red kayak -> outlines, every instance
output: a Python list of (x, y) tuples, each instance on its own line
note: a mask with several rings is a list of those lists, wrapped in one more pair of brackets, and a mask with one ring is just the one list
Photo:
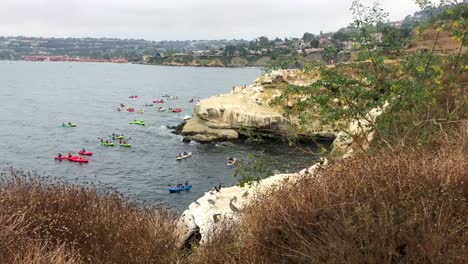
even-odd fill
[(181, 108), (177, 108), (173, 110), (172, 111), (172, 112), (177, 113), (183, 112), (182, 111), (182, 109)]
[(127, 108), (126, 111), (129, 112), (134, 112), (135, 111), (134, 108)]
[(62, 157), (57, 156), (53, 159), (60, 160), (68, 160), (68, 157), (66, 156), (60, 156)]
[(88, 163), (88, 160), (80, 156), (72, 156), (72, 157), (67, 160), (69, 160), (73, 162), (84, 163)]
[(128, 97), (133, 99), (135, 98), (138, 98), (138, 96), (134, 95)]
[(89, 152), (89, 151), (84, 152), (81, 150), (77, 152), (79, 153), (77, 154), (91, 156), (93, 155), (93, 152)]
[(164, 100), (153, 100), (153, 103), (164, 103)]

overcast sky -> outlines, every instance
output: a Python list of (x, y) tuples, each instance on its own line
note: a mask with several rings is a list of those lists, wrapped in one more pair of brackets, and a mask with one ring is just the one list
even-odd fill
[[(223, 39), (242, 38), (249, 40), (263, 35), (270, 37), (300, 37), (305, 32), (315, 33), (333, 31), (345, 26), (353, 20), (349, 9), (353, 0), (0, 0), (0, 35), (8, 36), (79, 37), (96, 37), (141, 38), (149, 40)], [(390, 13), (390, 21), (400, 20), (418, 10), (413, 0), (380, 0), (381, 5)], [(372, 0), (362, 1), (371, 4)]]

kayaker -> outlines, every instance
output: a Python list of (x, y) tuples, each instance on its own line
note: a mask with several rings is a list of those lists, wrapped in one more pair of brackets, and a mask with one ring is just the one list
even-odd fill
[(62, 154), (60, 153), (58, 153), (58, 157), (61, 158), (62, 156)]
[(82, 150), (83, 153), (86, 153), (86, 151), (84, 147)]
[(68, 125), (71, 126), (73, 124), (70, 122), (68, 122)]
[(184, 151), (183, 154), (184, 156), (188, 155), (187, 152)]
[(71, 158), (72, 157), (71, 153), (68, 153), (68, 157)]
[(100, 141), (102, 143), (105, 141), (101, 138)]

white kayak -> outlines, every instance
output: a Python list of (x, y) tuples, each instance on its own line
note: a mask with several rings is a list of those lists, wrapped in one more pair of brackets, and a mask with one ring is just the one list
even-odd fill
[(234, 159), (231, 161), (228, 160), (227, 164), (225, 165), (230, 166), (231, 166), (235, 164), (237, 160), (236, 158), (232, 158)]
[(191, 156), (192, 156), (192, 152), (189, 152), (185, 155), (182, 154), (182, 156), (178, 156), (177, 155), (176, 160), (180, 160), (185, 159)]

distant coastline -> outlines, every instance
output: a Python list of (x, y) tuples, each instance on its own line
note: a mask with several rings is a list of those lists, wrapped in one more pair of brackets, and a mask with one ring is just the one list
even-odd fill
[(126, 58), (112, 58), (108, 59), (98, 58), (76, 57), (64, 56), (49, 56), (39, 55), (41, 56), (34, 55), (30, 55), (28, 56), (24, 56), (22, 60), (25, 61), (31, 61), (36, 62), (40, 61), (61, 62), (91, 62), (112, 63), (129, 63), (129, 60)]
[(244, 65), (234, 64), (229, 64), (225, 65), (220, 63), (221, 64), (208, 64), (186, 63), (148, 63), (140, 61), (131, 61), (126, 58), (114, 58), (110, 59), (88, 58), (77, 57), (59, 56), (26, 56), (21, 59), (0, 59), (0, 61), (12, 61), (35, 62), (65, 62), (98, 63), (105, 63), (128, 64), (132, 64), (152, 66), (163, 66), (178, 67), (217, 68), (259, 68), (261, 69), (266, 67), (266, 64), (248, 64)]

